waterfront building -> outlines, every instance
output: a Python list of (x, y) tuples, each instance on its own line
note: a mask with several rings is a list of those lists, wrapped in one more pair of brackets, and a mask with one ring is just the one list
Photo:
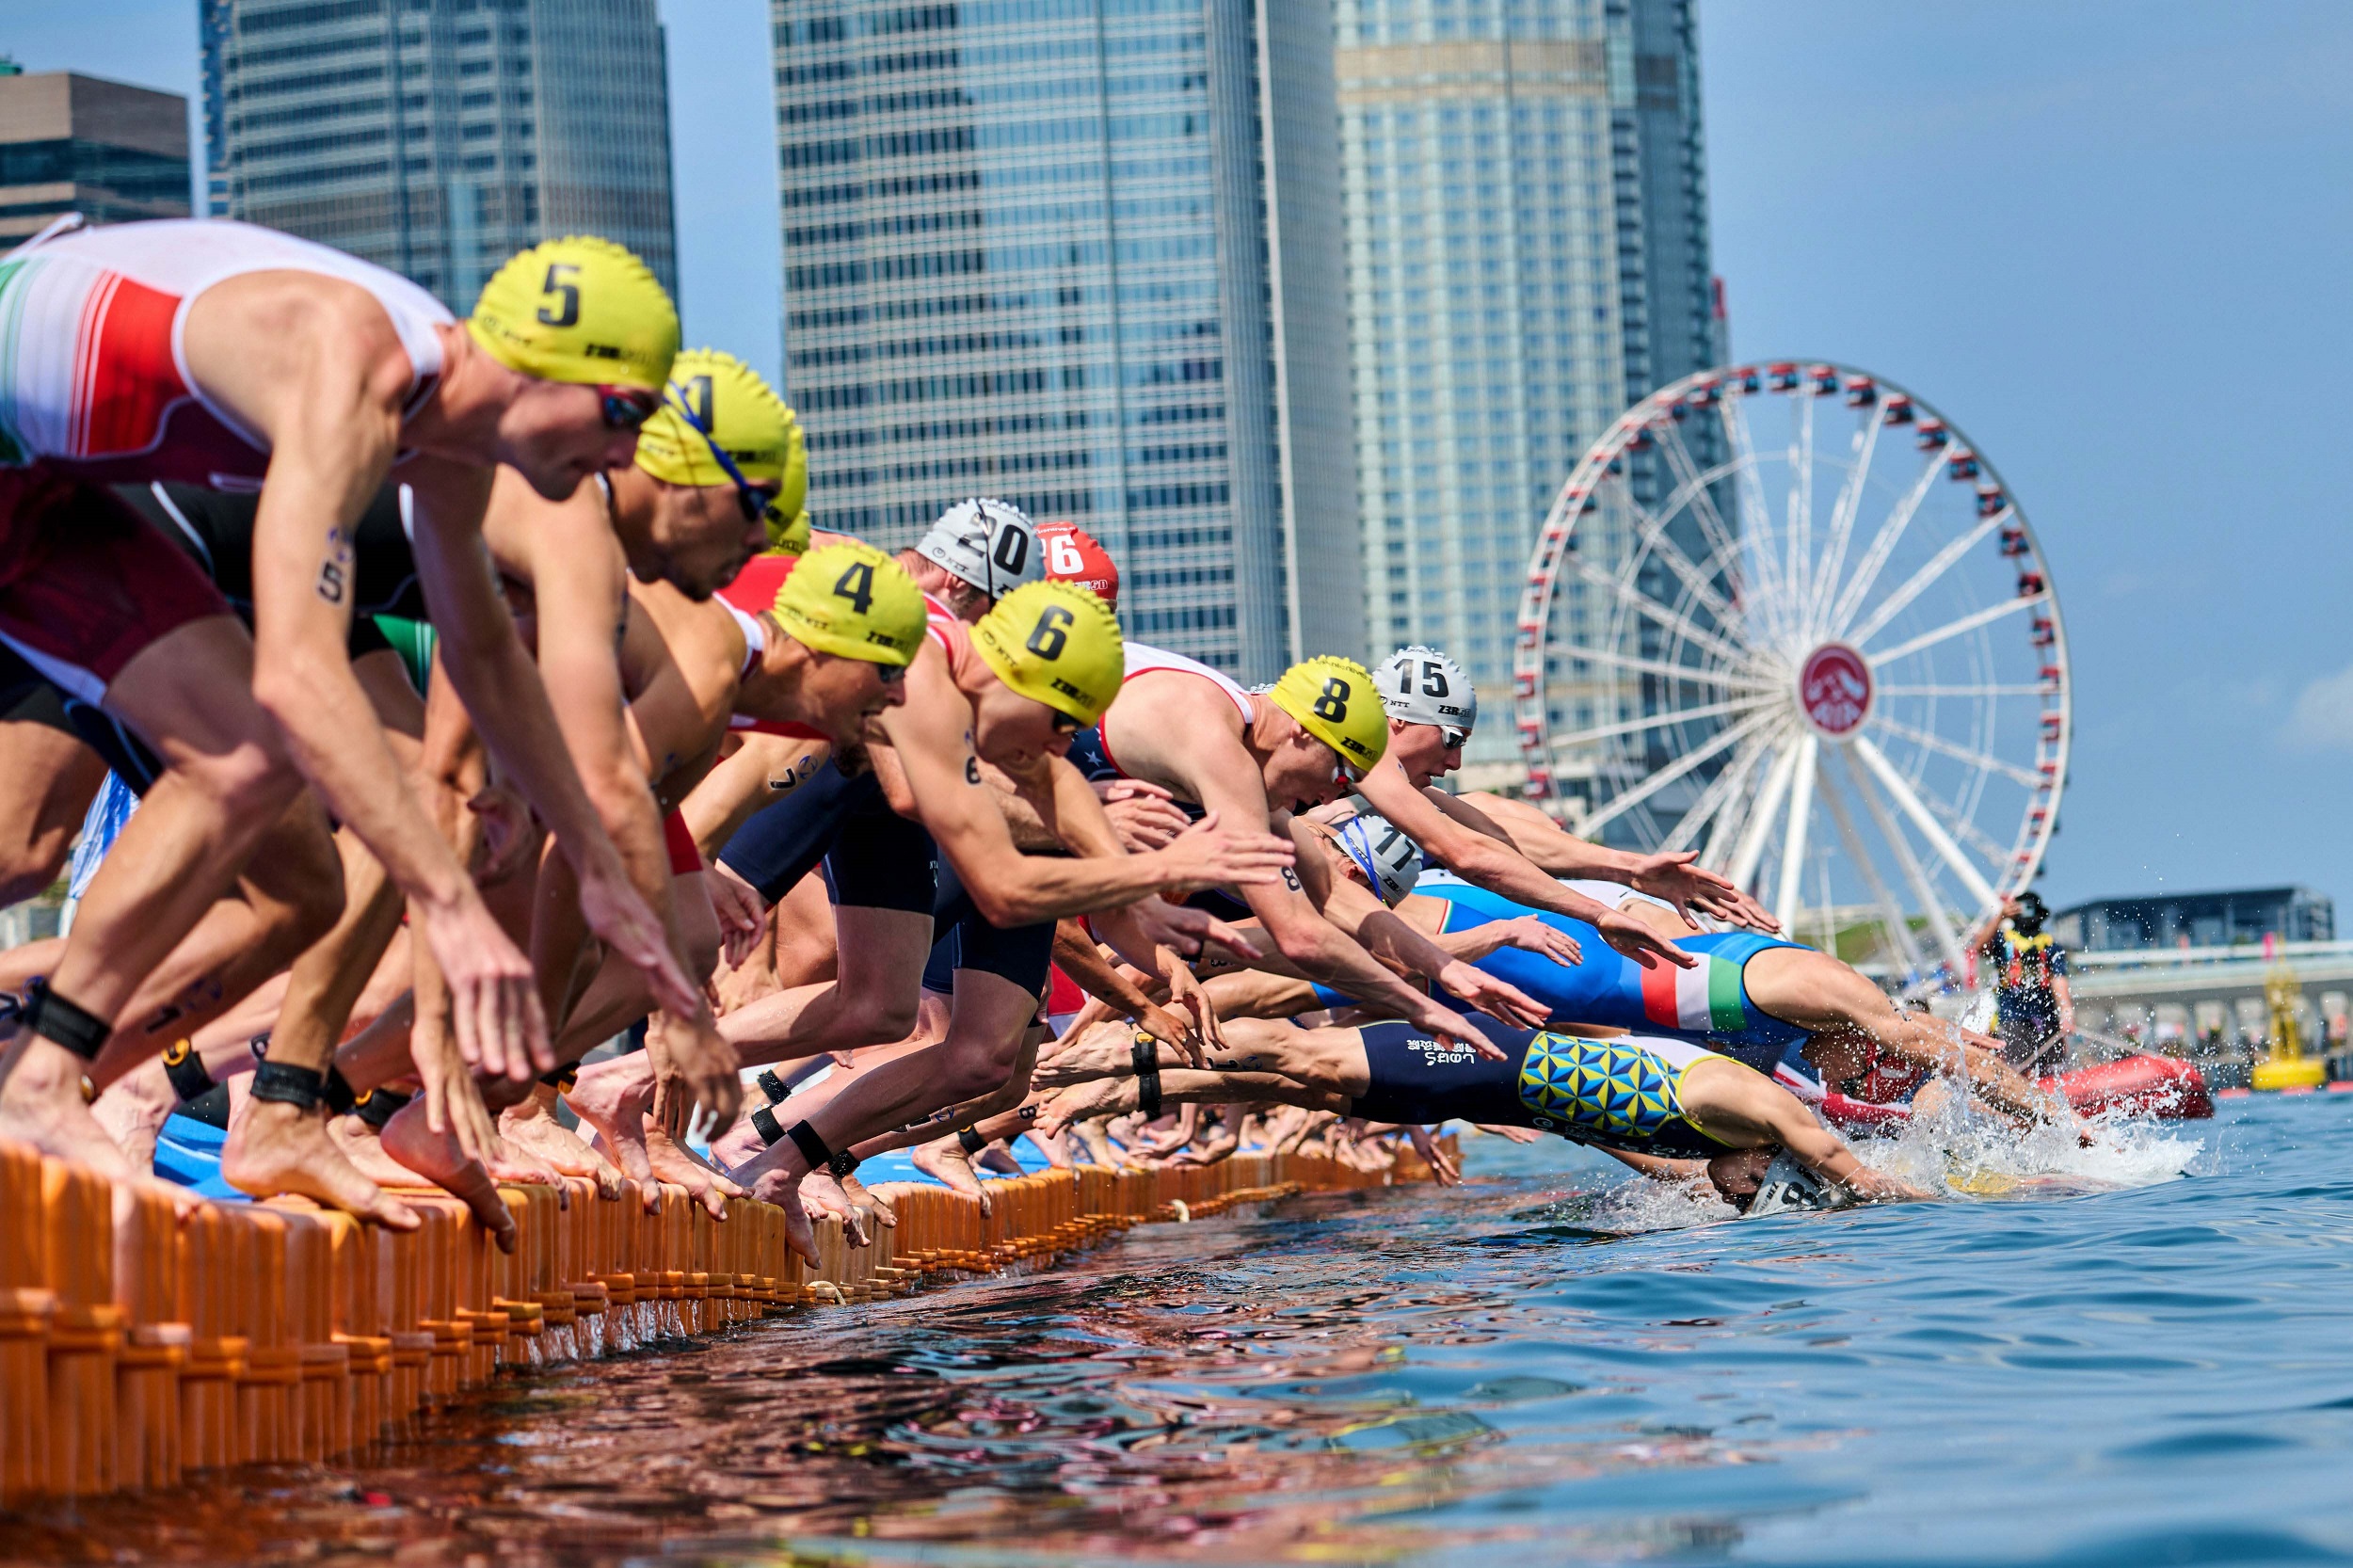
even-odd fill
[[(1344, 168), (1357, 472), (1369, 639), (1377, 653), (1417, 640), (1445, 647), (1465, 664), (1487, 705), (1465, 776), (1472, 784), (1507, 785), (1520, 775), (1507, 705), (1516, 611), (1536, 529), (1583, 449), (1625, 408), (1657, 387), (1721, 360), (1725, 351), (1710, 269), (1695, 20), (1689, 0), (1337, 0), (1337, 74)], [(1580, 547), (1597, 561), (1616, 556), (1606, 514), (1581, 525)], [(1571, 626), (1593, 590), (1569, 584)], [(1647, 501), (1656, 476), (1640, 463), (1630, 480)]]
[(1269, 679), (1303, 652), (1366, 653), (1351, 437), (1329, 0), (995, 0), (929, 5), (886, 0), (772, 0), (785, 276), (785, 375), (811, 446), (811, 508), (818, 522), (901, 546), (958, 498), (988, 494), (1085, 527), (1110, 548), (1123, 574), (1122, 619), (1132, 634), (1250, 679)]
[(211, 211), (325, 242), (407, 275), (460, 312), (470, 309), (485, 279), (512, 252), (551, 234), (594, 232), (631, 248), (675, 294), (677, 282), (664, 33), (650, 0), (199, 0)]
[(2071, 949), (2094, 952), (2144, 948), (2212, 948), (2259, 944), (2267, 936), (2283, 942), (2334, 941), (2333, 900), (2302, 886), (2199, 893), (2175, 893), (2099, 900), (2065, 908), (2053, 915), (2048, 925), (2056, 942)]
[(191, 210), (191, 177), (186, 100), (179, 95), (72, 72), (25, 73), (0, 60), (0, 251), (27, 238), (65, 213), (77, 211), (98, 222), (188, 216)]

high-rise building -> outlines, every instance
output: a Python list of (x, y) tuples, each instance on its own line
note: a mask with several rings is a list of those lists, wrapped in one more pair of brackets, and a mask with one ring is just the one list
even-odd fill
[(402, 273), (464, 312), (490, 272), (515, 250), (552, 234), (592, 232), (630, 247), (675, 294), (676, 277), (664, 39), (651, 0), (199, 0), (212, 211), (322, 241)]
[(808, 429), (817, 520), (898, 545), (963, 496), (997, 495), (1044, 519), (1077, 520), (1108, 545), (1123, 571), (1122, 620), (1134, 636), (1265, 680), (1301, 652), (1364, 652), (1341, 258), (1330, 0), (773, 0), (789, 392)]
[(1336, 0), (1358, 476), (1369, 634), (1376, 653), (1416, 640), (1444, 647), (1464, 663), (1490, 707), (1472, 746), (1467, 781), (1497, 784), (1517, 774), (1514, 738), (1505, 718), (1516, 609), (1530, 549), (1546, 507), (1587, 444), (1634, 399), (1714, 361), (1720, 350), (1711, 287), (1694, 16), (1689, 0)]
[(65, 213), (79, 211), (95, 222), (188, 216), (192, 208), (186, 100), (181, 96), (71, 72), (20, 73), (10, 65), (0, 71), (0, 250), (20, 242)]

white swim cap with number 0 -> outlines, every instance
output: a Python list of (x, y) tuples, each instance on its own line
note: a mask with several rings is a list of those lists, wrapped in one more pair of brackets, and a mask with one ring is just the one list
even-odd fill
[(951, 506), (914, 546), (917, 552), (966, 583), (982, 590), (993, 603), (1028, 583), (1044, 581), (1048, 575), (1034, 527), (1020, 508), (998, 500), (975, 497)]

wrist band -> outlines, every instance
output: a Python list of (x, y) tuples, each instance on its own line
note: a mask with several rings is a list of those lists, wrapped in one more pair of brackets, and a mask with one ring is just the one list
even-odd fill
[(293, 1105), (304, 1111), (315, 1109), (321, 1101), (324, 1075), (316, 1070), (264, 1059), (257, 1064), (252, 1077), (251, 1095), (254, 1099)]
[(1162, 1110), (1161, 1090), (1157, 1055), (1159, 1042), (1140, 1029), (1135, 1032), (1131, 1047), (1131, 1062), (1139, 1085), (1139, 1109), (1147, 1120), (1156, 1119)]
[(355, 1104), (355, 1112), (364, 1123), (380, 1132), (397, 1112), (409, 1103), (412, 1096), (387, 1088), (380, 1087), (358, 1096)]
[(863, 1161), (851, 1151), (846, 1149), (833, 1154), (826, 1166), (829, 1173), (838, 1179), (844, 1178), (852, 1175)]
[(803, 1157), (811, 1171), (825, 1168), (832, 1158), (832, 1151), (808, 1121), (799, 1121), (787, 1128), (787, 1134)]
[(26, 987), (22, 1022), (35, 1034), (57, 1044), (86, 1062), (96, 1060), (112, 1032), (112, 1024), (52, 991), (45, 977), (33, 980)]
[(330, 1063), (322, 1077), (320, 1097), (331, 1115), (343, 1115), (350, 1113), (357, 1105), (357, 1095), (338, 1066)]
[(560, 1092), (568, 1092), (576, 1084), (579, 1075), (579, 1064), (574, 1063), (561, 1064), (539, 1077), (539, 1082), (556, 1089)]
[(184, 1104), (198, 1098), (215, 1086), (215, 1082), (189, 1040), (184, 1037), (177, 1040), (162, 1053), (161, 1062), (176, 1098)]
[(771, 1107), (759, 1107), (752, 1111), (748, 1119), (765, 1146), (772, 1146), (785, 1135), (784, 1129), (774, 1115)]
[(968, 1156), (977, 1157), (986, 1145), (986, 1141), (972, 1128), (965, 1128), (956, 1134), (960, 1144)]
[[(781, 1104), (789, 1097), (792, 1087), (782, 1081), (773, 1069), (763, 1068), (757, 1076), (755, 1081), (757, 1085), (767, 1097), (771, 1105)], [(773, 1144), (776, 1140), (772, 1138), (768, 1141)]]

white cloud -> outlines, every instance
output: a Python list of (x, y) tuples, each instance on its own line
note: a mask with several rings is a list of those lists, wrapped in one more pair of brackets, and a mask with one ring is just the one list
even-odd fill
[(2312, 681), (2297, 695), (2281, 738), (2290, 748), (2308, 751), (2353, 750), (2353, 665)]

